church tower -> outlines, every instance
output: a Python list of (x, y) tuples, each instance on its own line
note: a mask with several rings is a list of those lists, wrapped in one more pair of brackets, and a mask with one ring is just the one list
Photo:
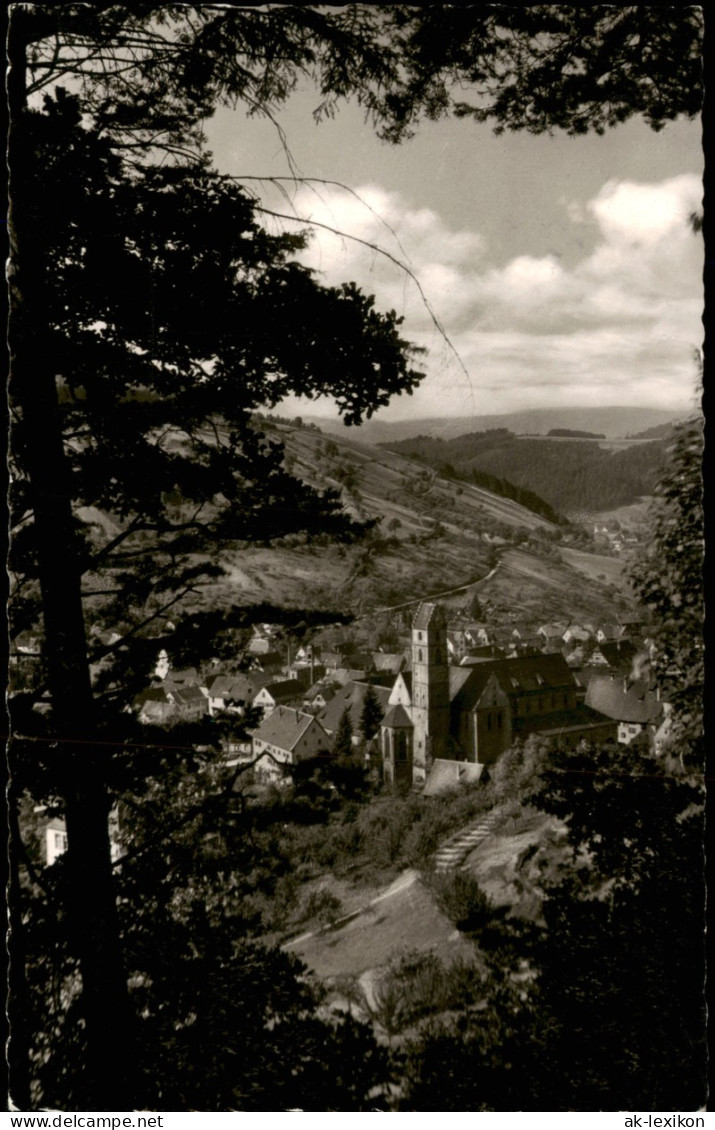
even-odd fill
[(438, 605), (426, 602), (421, 604), (414, 618), (412, 628), (412, 685), (413, 759), (414, 781), (423, 781), (433, 759), (446, 757), (450, 725), (449, 675), (446, 620), (443, 609)]

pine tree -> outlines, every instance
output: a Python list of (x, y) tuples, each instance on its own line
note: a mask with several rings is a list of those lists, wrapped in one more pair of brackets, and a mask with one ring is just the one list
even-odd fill
[(352, 756), (353, 752), (353, 727), (350, 715), (349, 708), (346, 707), (341, 715), (335, 734), (333, 745), (333, 754), (339, 758), (347, 758)]
[(367, 689), (363, 701), (360, 719), (360, 730), (363, 740), (366, 744), (371, 741), (379, 731), (384, 712), (373, 686), (370, 684)]

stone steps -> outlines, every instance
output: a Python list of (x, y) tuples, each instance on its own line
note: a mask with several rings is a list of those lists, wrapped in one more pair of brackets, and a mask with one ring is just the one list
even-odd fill
[(475, 824), (450, 837), (437, 851), (435, 855), (435, 872), (442, 873), (459, 868), (469, 853), (481, 843), (490, 834), (496, 820), (494, 814), (481, 819)]

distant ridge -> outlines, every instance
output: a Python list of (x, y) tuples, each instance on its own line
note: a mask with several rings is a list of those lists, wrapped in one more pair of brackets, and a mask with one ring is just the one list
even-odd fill
[(618, 439), (655, 427), (686, 419), (695, 412), (684, 406), (680, 411), (636, 406), (607, 406), (530, 409), (507, 414), (454, 417), (430, 417), (392, 422), (369, 420), (358, 428), (347, 429), (341, 421), (308, 416), (303, 417), (306, 422), (314, 423), (325, 432), (355, 438), (370, 443), (387, 443), (423, 434), (446, 439), (469, 433), (505, 427), (516, 434), (546, 435), (552, 428), (567, 428), (602, 433), (609, 439)]

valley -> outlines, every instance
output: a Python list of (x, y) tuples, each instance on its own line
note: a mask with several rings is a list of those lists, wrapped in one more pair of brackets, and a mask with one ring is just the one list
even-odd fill
[(248, 600), (287, 605), (299, 601), (309, 609), (339, 609), (360, 617), (436, 595), (455, 610), (477, 594), (495, 621), (532, 617), (613, 618), (630, 600), (621, 559), (590, 552), (594, 547), (588, 531), (573, 526), (567, 531), (516, 502), (469, 483), (452, 480), (396, 452), (372, 446), (358, 439), (327, 436), (315, 428), (266, 421), (270, 438), (284, 444), (288, 469), (316, 488), (340, 490), (346, 508), (357, 519), (375, 521), (373, 533), (353, 546), (299, 542), (262, 547), (229, 546), (221, 559), (229, 574), (211, 590), (210, 600), (227, 604)]

